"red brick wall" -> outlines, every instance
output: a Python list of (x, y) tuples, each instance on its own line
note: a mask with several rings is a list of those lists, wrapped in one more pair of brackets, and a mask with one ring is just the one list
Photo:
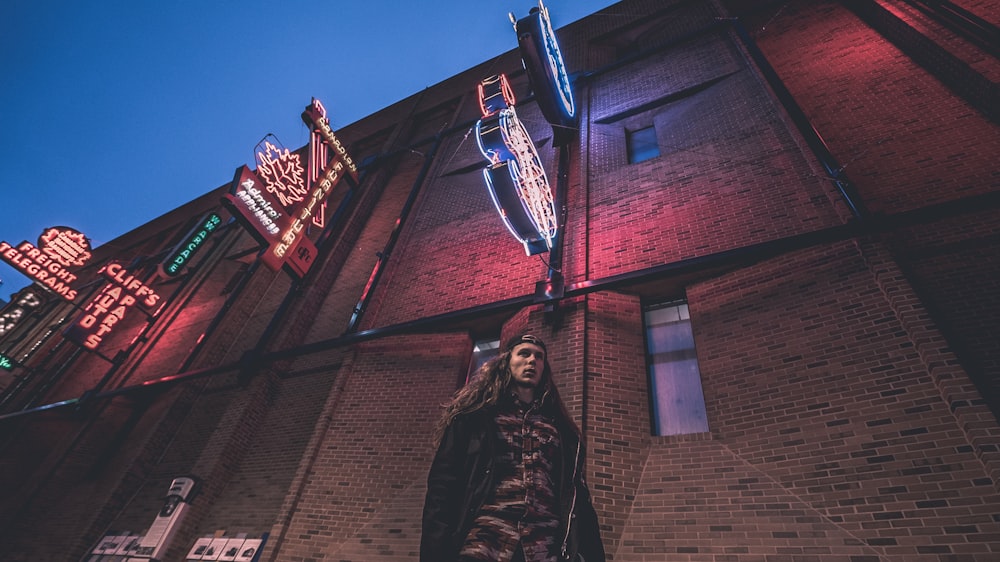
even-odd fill
[(618, 552), (623, 543), (626, 525), (635, 508), (634, 500), (640, 494), (639, 485), (650, 444), (649, 402), (642, 312), (639, 299), (634, 296), (603, 292), (589, 295), (586, 300), (587, 327), (582, 352), (585, 359), (587, 412), (585, 421), (588, 462), (587, 478), (602, 526), (602, 538), (609, 553)]
[[(691, 282), (687, 288), (711, 432), (687, 437), (651, 437), (642, 326), (642, 298), (678, 297), (680, 281), (671, 279), (568, 298), (547, 314), (540, 305), (427, 334), (384, 337), (283, 362), (246, 381), (231, 372), (160, 395), (115, 399), (99, 414), (48, 413), (15, 428), (24, 435), (2, 450), (3, 483), (16, 492), (0, 503), (5, 525), (0, 544), (13, 559), (77, 559), (108, 528), (144, 531), (172, 477), (193, 472), (207, 482), (170, 556), (176, 559), (200, 534), (270, 532), (266, 560), (413, 560), (416, 553), (432, 425), (467, 367), (473, 335), (530, 331), (546, 339), (562, 397), (585, 433), (589, 454), (587, 472), (611, 560), (776, 560), (992, 560), (1000, 550), (998, 426), (965, 369), (988, 388), (999, 378), (996, 222), (989, 208), (869, 238), (812, 247)], [(844, 207), (728, 31), (705, 33), (619, 69), (590, 76), (579, 100), (584, 125), (572, 152), (565, 274), (571, 282), (598, 279), (837, 225)], [(895, 212), (997, 190), (1000, 132), (838, 2), (772, 4), (747, 24), (874, 211)], [(504, 229), (475, 167), (483, 159), (465, 131), (455, 131), (441, 145), (362, 325), (369, 329), (531, 294), (548, 266), (525, 253)], [(421, 155), (405, 151), (370, 177), (312, 284), (298, 296), (271, 343), (280, 347), (339, 337), (421, 167)], [(575, 27), (567, 42), (573, 68), (596, 70), (632, 47), (645, 48), (717, 22), (714, 3), (629, 1)], [(394, 149), (475, 115), (474, 84), (488, 73), (518, 70), (517, 58), (508, 53), (344, 130), (364, 155)], [(246, 235), (218, 256), (183, 308), (174, 308), (113, 382), (135, 382), (173, 373), (227, 297), (221, 293), (241, 264), (232, 255), (253, 246)], [(194, 362), (195, 368), (233, 361), (254, 346), (292, 286), (286, 275), (259, 269)], [(639, 164), (625, 163), (625, 131), (655, 123), (662, 156)], [(104, 374), (104, 362), (88, 359), (51, 396), (76, 396)], [(539, 144), (552, 135), (535, 107), (526, 103), (518, 112)], [(162, 223), (130, 236), (134, 252), (153, 251), (165, 235)], [(554, 185), (556, 150), (544, 142), (538, 149)], [(663, 102), (632, 115), (624, 111), (658, 100)], [(528, 94), (524, 77), (516, 77), (519, 97)], [(52, 541), (29, 541), (41, 529)]]
[[(507, 231), (491, 201), (480, 170), (450, 175), (471, 165), (485, 164), (472, 132), (461, 130), (444, 139), (419, 197), (377, 291), (378, 305), (366, 321), (373, 326), (391, 324), (533, 293), (535, 282), (545, 275), (546, 267), (536, 256), (526, 256), (522, 246)], [(536, 142), (551, 137), (551, 131), (533, 106), (518, 109), (518, 115)], [(548, 171), (553, 169), (554, 149), (540, 144), (539, 151)], [(462, 102), (464, 107), (477, 107), (476, 92), (472, 88)], [(496, 68), (493, 73), (514, 69)]]
[[(717, 559), (751, 545), (754, 555), (779, 554), (850, 560), (849, 556), (887, 556), (906, 560), (935, 559), (940, 555), (977, 553), (985, 561), (998, 526), (992, 517), (1000, 503), (990, 470), (983, 469), (980, 435), (966, 429), (984, 418), (953, 411), (952, 399), (938, 383), (945, 380), (959, 383), (965, 373), (943, 373), (942, 350), (932, 344), (936, 331), (909, 306), (897, 307), (908, 292), (898, 273), (876, 282), (876, 276), (890, 275), (876, 247), (864, 260), (852, 243), (824, 250), (801, 252), (690, 288), (689, 297), (713, 440), (709, 443), (664, 440), (665, 453), (655, 446), (642, 483), (652, 496), (640, 498), (626, 534), (629, 552), (662, 551)], [(661, 501), (666, 510), (638, 511)], [(710, 473), (723, 480), (707, 487)]]
[[(419, 522), (412, 511), (416, 497), (407, 493), (411, 486), (421, 487), (433, 452), (431, 440), (433, 426), (441, 412), (440, 407), (455, 390), (458, 379), (467, 370), (472, 343), (465, 335), (421, 335), (391, 338), (360, 345), (350, 369), (339, 374), (344, 380), (335, 404), (330, 402), (324, 412), (330, 419), (315, 445), (317, 449), (297, 495), (299, 499), (280, 543), (271, 548), (281, 549), (276, 559), (289, 561), (323, 557), (328, 553), (335, 553), (359, 533), (371, 532), (378, 513), (395, 513), (397, 498), (411, 509), (405, 522), (412, 551), (419, 542)], [(396, 534), (385, 528), (382, 533)]]
[(903, 230), (889, 238), (893, 255), (928, 308), (928, 313), (944, 328), (948, 343), (983, 394), (983, 398), (995, 414), (1000, 413), (1000, 356), (996, 343), (1000, 337), (1000, 297), (995, 287), (1000, 271), (998, 228), (993, 211), (983, 211)]
[[(997, 190), (998, 160), (993, 156), (1000, 152), (1000, 128), (950, 92), (937, 78), (927, 72), (848, 10), (833, 2), (787, 5), (756, 34), (761, 48), (852, 179), (872, 211), (894, 212)], [(766, 14), (759, 15), (750, 25), (763, 25)]]

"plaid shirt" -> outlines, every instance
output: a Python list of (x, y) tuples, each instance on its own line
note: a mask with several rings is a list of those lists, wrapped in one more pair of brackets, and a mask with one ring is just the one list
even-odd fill
[(556, 536), (559, 525), (559, 508), (556, 483), (559, 467), (560, 438), (552, 417), (540, 412), (540, 400), (526, 406), (513, 396), (498, 411), (495, 420), (500, 446), (496, 454), (495, 475), (496, 488), (481, 508), (460, 552), (460, 562), (510, 562), (520, 542), (524, 550), (526, 562), (554, 562), (557, 558), (559, 540)]

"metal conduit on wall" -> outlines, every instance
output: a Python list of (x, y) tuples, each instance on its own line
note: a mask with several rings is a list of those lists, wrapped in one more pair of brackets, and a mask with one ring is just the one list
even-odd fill
[(913, 6), (932, 19), (950, 30), (988, 52), (995, 57), (1000, 58), (1000, 28), (975, 14), (947, 0), (902, 0), (907, 4)]
[(424, 161), (416, 179), (405, 202), (398, 218), (382, 251), (377, 254), (377, 260), (372, 272), (359, 300), (355, 307), (345, 333), (352, 333), (356, 331), (372, 297), (373, 291), (382, 275), (386, 262), (391, 255), (405, 223), (413, 207), (420, 189), (425, 181), (438, 149), (442, 142), (442, 135), (438, 134), (434, 139), (431, 148), (424, 157)]
[(989, 80), (966, 63), (872, 0), (845, 0), (844, 4), (863, 21), (883, 36), (962, 99), (974, 107), (994, 123), (1000, 123), (1000, 85)]
[[(595, 292), (625, 289), (656, 281), (712, 274), (739, 266), (746, 266), (792, 252), (819, 245), (854, 239), (990, 209), (1000, 209), (1000, 192), (953, 202), (934, 205), (891, 216), (843, 225), (661, 265), (615, 276), (572, 284), (566, 287), (564, 298), (571, 299)], [(317, 353), (392, 336), (453, 329), (457, 326), (488, 315), (506, 315), (539, 303), (535, 295), (531, 294), (398, 324), (362, 331), (287, 349), (262, 354), (255, 359), (266, 363)], [(175, 384), (236, 371), (242, 367), (242, 361), (235, 362), (165, 377), (138, 385), (102, 392), (89, 398), (106, 399), (125, 394), (167, 390)], [(81, 399), (70, 399), (32, 409), (0, 416), (0, 421), (77, 405)]]

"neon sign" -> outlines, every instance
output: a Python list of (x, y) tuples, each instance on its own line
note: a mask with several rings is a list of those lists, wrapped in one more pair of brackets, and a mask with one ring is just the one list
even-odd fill
[[(313, 129), (310, 133), (308, 172), (307, 178), (309, 187), (318, 180), (323, 170), (323, 166), (329, 161), (328, 151), (328, 147), (320, 133)], [(313, 224), (321, 228), (325, 226), (326, 202), (323, 202), (319, 209), (315, 214), (313, 218)], [(317, 108), (316, 110), (325, 120), (326, 116), (326, 110), (320, 102), (314, 98), (312, 101), (312, 105)]]
[(301, 116), (304, 122), (312, 127), (313, 133), (318, 135), (326, 145), (335, 152), (335, 157), (343, 161), (349, 174), (356, 183), (358, 179), (358, 169), (353, 160), (347, 152), (346, 148), (334, 133), (330, 125), (325, 108), (319, 100), (313, 98), (311, 103), (306, 108)]
[(297, 247), (305, 242), (304, 229), (321, 211), (324, 203), (345, 172), (357, 181), (357, 168), (344, 146), (331, 129), (323, 105), (314, 98), (302, 113), (303, 122), (312, 127), (310, 157), (325, 158), (328, 150), (320, 150), (315, 147), (315, 143), (321, 140), (334, 154), (332, 160), (323, 163), (322, 170), (313, 178), (312, 173), (319, 168), (319, 161), (310, 161), (310, 184), (307, 197), (292, 211), (290, 223), (282, 229), (278, 240), (263, 256), (264, 263), (273, 269), (278, 269), (290, 258), (296, 259), (299, 265), (292, 270), (297, 270), (311, 263), (316, 249), (310, 243), (301, 250)]
[(81, 233), (69, 227), (52, 227), (45, 230), (38, 240), (37, 247), (26, 240), (15, 246), (5, 241), (0, 241), (0, 258), (35, 281), (68, 301), (73, 301), (79, 292), (69, 286), (78, 278), (67, 268), (83, 266), (91, 257), (89, 240)]
[(182, 240), (159, 266), (160, 273), (166, 277), (176, 277), (204, 244), (210, 234), (216, 230), (222, 223), (221, 217), (215, 213), (210, 213), (199, 222)]
[(12, 371), (14, 366), (14, 360), (4, 354), (0, 354), (0, 368), (8, 371)]
[(12, 332), (15, 327), (31, 312), (35, 309), (41, 306), (44, 302), (42, 294), (31, 287), (28, 287), (20, 291), (0, 316), (0, 339)]
[(555, 144), (559, 146), (569, 139), (576, 124), (576, 109), (571, 85), (564, 61), (553, 29), (547, 8), (539, 1), (538, 8), (532, 8), (528, 16), (519, 20), (511, 13), (509, 16), (517, 35), (523, 63), (541, 110), (547, 121), (554, 126)]
[(120, 286), (128, 292), (134, 299), (129, 304), (137, 304), (147, 309), (151, 309), (159, 302), (160, 297), (154, 290), (146, 285), (134, 275), (128, 273), (122, 265), (116, 262), (112, 262), (101, 269), (100, 273), (104, 275), (110, 281)]
[(124, 288), (108, 282), (99, 293), (84, 307), (83, 312), (74, 323), (64, 331), (64, 337), (88, 349), (96, 349), (102, 342), (105, 336), (112, 331), (114, 326), (120, 321), (124, 319), (126, 311), (136, 301), (133, 297), (124, 294)]
[[(344, 169), (344, 162), (337, 160), (325, 169), (323, 176), (313, 187), (309, 197), (304, 204), (297, 209), (290, 223), (282, 232), (279, 240), (265, 256), (274, 256), (270, 259), (279, 267), (284, 262), (288, 253), (302, 237), (304, 227), (312, 217), (315, 210), (327, 197), (332, 189), (340, 179), (339, 173)], [(265, 264), (269, 260), (265, 259)]]
[(64, 331), (64, 337), (87, 349), (96, 349), (102, 342), (105, 336), (113, 331), (115, 325), (123, 320), (127, 311), (135, 305), (147, 310), (152, 310), (160, 300), (160, 296), (152, 289), (134, 275), (129, 273), (121, 264), (112, 261), (99, 272), (109, 281), (95, 297), (84, 307), (82, 312), (75, 322)]
[(242, 220), (252, 233), (256, 233), (257, 237), (264, 243), (271, 244), (277, 240), (283, 226), (289, 219), (280, 204), (263, 186), (262, 182), (254, 172), (244, 165), (237, 170), (229, 193), (223, 195), (223, 202), (234, 210), (234, 214)]
[(513, 93), (505, 76), (501, 75), (485, 79), (479, 84), (480, 106), (484, 116), (476, 123), (476, 138), (480, 151), (490, 164), (482, 173), (492, 200), (508, 230), (523, 244), (528, 256), (550, 250), (558, 227), (552, 192), (534, 144), (515, 112)]
[(479, 102), (482, 117), (485, 117), (493, 114), (503, 109), (514, 106), (516, 102), (513, 90), (506, 75), (501, 74), (482, 80), (478, 86)]
[(357, 182), (358, 174), (357, 167), (343, 144), (332, 131), (323, 106), (315, 97), (300, 116), (311, 129), (307, 166), (303, 169), (299, 155), (266, 142), (264, 151), (257, 153), (258, 168), (256, 173), (245, 166), (238, 169), (230, 192), (223, 199), (250, 228), (267, 247), (260, 257), (266, 266), (276, 271), (287, 265), (292, 273), (301, 277), (306, 273), (317, 255), (316, 247), (305, 235), (309, 224), (323, 224), (325, 200), (346, 172)]
[(283, 206), (288, 207), (302, 200), (306, 192), (305, 178), (300, 156), (296, 153), (292, 153), (287, 149), (280, 149), (270, 142), (265, 142), (264, 150), (256, 152), (257, 168), (256, 172), (264, 182), (268, 191), (275, 195)]

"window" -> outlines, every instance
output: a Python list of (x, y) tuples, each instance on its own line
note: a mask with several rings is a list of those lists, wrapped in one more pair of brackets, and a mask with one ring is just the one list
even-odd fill
[(687, 303), (674, 301), (669, 303), (653, 305), (645, 308), (644, 317), (653, 420), (656, 435), (673, 435), (708, 432), (707, 416)]
[(629, 163), (638, 163), (656, 157), (660, 155), (655, 129), (652, 125), (644, 128), (633, 131), (626, 130), (626, 141)]
[(467, 383), (470, 377), (486, 362), (499, 354), (500, 343), (499, 339), (486, 340), (476, 341), (474, 345), (472, 357), (466, 379)]

